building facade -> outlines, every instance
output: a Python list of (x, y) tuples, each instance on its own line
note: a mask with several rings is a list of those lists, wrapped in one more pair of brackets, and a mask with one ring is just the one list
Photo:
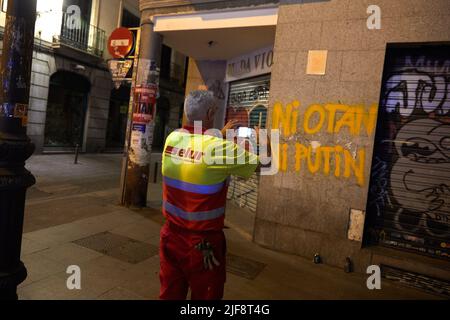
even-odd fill
[(240, 119), (243, 126), (259, 126), (281, 130), (279, 173), (269, 176), (255, 176), (249, 181), (232, 180), (229, 198), (242, 207), (242, 214), (255, 214), (253, 237), (255, 242), (269, 248), (310, 258), (319, 253), (325, 263), (341, 267), (350, 259), (356, 272), (365, 272), (368, 265), (382, 265), (385, 276), (401, 278), (407, 273), (425, 275), (424, 286), (429, 286), (436, 279), (450, 281), (450, 92), (450, 6), (446, 0), (376, 1), (357, 0), (211, 1), (164, 0), (156, 1), (140, 0), (142, 18), (152, 19), (155, 31), (163, 36), (164, 42), (189, 57), (186, 93), (203, 85), (214, 91), (222, 107), (215, 123), (219, 127), (228, 119)]
[[(78, 144), (82, 152), (122, 151), (124, 144), (131, 84), (124, 82), (119, 89), (114, 87), (107, 62), (111, 57), (107, 49), (107, 39), (114, 29), (121, 26), (131, 28), (140, 26), (140, 14), (137, 0), (38, 0), (35, 33), (35, 49), (33, 58), (27, 132), (36, 147), (36, 153), (73, 152)], [(168, 70), (162, 70), (169, 74), (162, 79), (161, 104), (163, 110), (159, 127), (161, 141), (171, 125), (176, 127), (183, 98), (185, 58), (168, 47), (168, 53), (164, 55)], [(0, 37), (2, 38), (5, 23), (7, 0), (3, 0), (0, 18)]]

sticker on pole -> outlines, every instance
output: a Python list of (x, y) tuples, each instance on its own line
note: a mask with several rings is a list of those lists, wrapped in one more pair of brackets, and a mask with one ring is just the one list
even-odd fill
[(109, 60), (108, 62), (108, 66), (112, 76), (113, 81), (121, 80), (125, 79), (127, 75), (133, 64), (133, 60)]
[(112, 78), (113, 82), (117, 90), (120, 87), (123, 82), (130, 81), (132, 81), (126, 77), (128, 74), (133, 65), (133, 61), (128, 59), (126, 60), (110, 60), (108, 61), (108, 65)]
[(149, 165), (151, 153), (151, 148), (153, 140), (154, 123), (154, 119), (156, 112), (157, 86), (152, 84), (138, 85), (134, 90), (133, 109), (132, 128), (130, 146), (130, 161), (135, 164), (141, 166)]
[(132, 52), (134, 45), (134, 36), (132, 32), (126, 28), (122, 27), (114, 30), (111, 34), (108, 40), (108, 50), (112, 57), (117, 58), (124, 58)]
[(28, 106), (27, 104), (23, 104), (17, 103), (18, 104), (10, 103), (4, 103), (0, 105), (0, 117), (13, 118), (20, 119), (21, 123), (23, 127), (27, 126), (28, 118)]
[(138, 99), (141, 104), (152, 105), (156, 103), (158, 89), (156, 85), (152, 84), (146, 84), (148, 85), (143, 85), (135, 87), (135, 93), (136, 99)]

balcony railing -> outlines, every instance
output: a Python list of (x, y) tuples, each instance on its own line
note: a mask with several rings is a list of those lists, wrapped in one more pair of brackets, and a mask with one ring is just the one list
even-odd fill
[(83, 20), (82, 19), (78, 25), (74, 22), (72, 16), (66, 13), (62, 13), (62, 23), (61, 32), (59, 36), (54, 37), (54, 43), (60, 44), (61, 43), (69, 46), (89, 53), (101, 57), (105, 49), (106, 37), (105, 31)]

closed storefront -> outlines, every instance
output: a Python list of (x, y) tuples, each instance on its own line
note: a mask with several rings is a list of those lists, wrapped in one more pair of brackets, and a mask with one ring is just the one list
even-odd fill
[(367, 238), (369, 242), (443, 258), (450, 259), (450, 85), (450, 45), (430, 45), (398, 48), (388, 48), (385, 62), (374, 152), (369, 190)]
[[(253, 128), (257, 126), (261, 128), (265, 128), (266, 122), (269, 94), (270, 82), (270, 74), (232, 82), (229, 85), (229, 91), (226, 116), (226, 122), (236, 119), (241, 127), (249, 127)], [(245, 207), (254, 212), (256, 211), (259, 181), (259, 174), (254, 174), (250, 179), (246, 180), (236, 177), (231, 178), (228, 194), (228, 199), (232, 200), (241, 207)]]

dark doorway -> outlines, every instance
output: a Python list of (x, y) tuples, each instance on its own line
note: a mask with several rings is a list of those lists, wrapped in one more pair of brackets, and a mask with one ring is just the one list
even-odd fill
[(125, 146), (125, 141), (127, 125), (128, 111), (130, 95), (130, 83), (124, 83), (117, 89), (112, 89), (111, 93), (109, 114), (108, 121), (107, 137), (106, 144), (107, 148), (112, 149), (121, 149)]
[(90, 89), (90, 84), (88, 80), (82, 76), (71, 72), (59, 71), (51, 76), (46, 117), (45, 136), (44, 147), (68, 148), (74, 147), (77, 143), (82, 147), (85, 119), (87, 108), (88, 96)]

